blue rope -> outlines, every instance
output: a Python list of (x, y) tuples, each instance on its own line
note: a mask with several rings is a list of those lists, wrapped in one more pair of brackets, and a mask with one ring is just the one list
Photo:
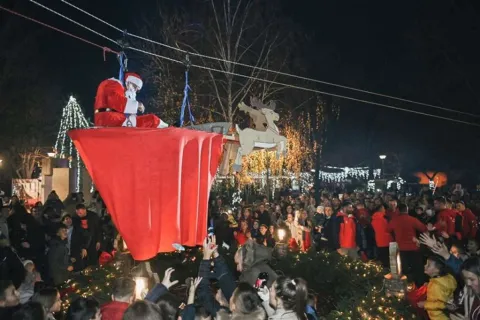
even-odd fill
[(182, 127), (184, 123), (184, 121), (185, 107), (188, 106), (189, 116), (189, 118), (192, 125), (195, 121), (194, 117), (191, 111), (191, 105), (189, 101), (189, 96), (188, 94), (191, 89), (188, 83), (188, 69), (185, 73), (185, 80), (184, 97), (182, 103), (180, 117), (180, 127)]
[(120, 65), (119, 76), (118, 78), (119, 80), (123, 85), (124, 81), (124, 70), (125, 68), (124, 63), (124, 59), (125, 55), (124, 52), (120, 52), (119, 55), (119, 63)]

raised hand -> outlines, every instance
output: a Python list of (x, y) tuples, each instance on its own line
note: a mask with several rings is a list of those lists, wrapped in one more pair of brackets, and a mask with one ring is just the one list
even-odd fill
[(422, 233), (419, 237), (419, 239), (420, 243), (425, 245), (430, 248), (433, 248), (438, 242), (433, 234), (433, 236), (431, 236), (427, 233)]
[(448, 239), (449, 237), (448, 233), (444, 231), (443, 232), (442, 230), (441, 235), (444, 239)]
[(179, 282), (178, 280), (172, 281), (171, 280), (171, 276), (172, 274), (175, 270), (172, 268), (168, 268), (165, 272), (164, 277), (161, 283), (168, 289), (173, 286), (177, 284)]
[(268, 288), (267, 287), (266, 285), (258, 290), (258, 294), (259, 296), (264, 302), (268, 302), (270, 298), (270, 293)]
[(437, 243), (434, 247), (431, 248), (432, 252), (442, 257), (446, 260), (449, 259), (450, 255), (449, 251), (445, 244), (441, 243)]
[(193, 279), (191, 284), (189, 288), (189, 290), (187, 304), (194, 304), (195, 292), (198, 287), (198, 286), (203, 278), (202, 277), (198, 277), (194, 279)]
[(144, 103), (138, 102), (138, 110), (141, 114), (142, 113), (145, 111), (145, 106), (142, 104)]
[(218, 247), (216, 243), (216, 239), (215, 235), (213, 235), (205, 238), (203, 245), (203, 259), (206, 260), (210, 260), (212, 256), (218, 249)]

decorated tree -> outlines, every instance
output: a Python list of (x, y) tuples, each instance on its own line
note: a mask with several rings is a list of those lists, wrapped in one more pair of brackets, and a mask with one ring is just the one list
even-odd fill
[(81, 177), (81, 172), (82, 162), (77, 150), (73, 144), (67, 133), (71, 129), (87, 128), (90, 126), (83, 113), (80, 106), (75, 98), (71, 96), (67, 104), (63, 109), (61, 121), (54, 149), (55, 157), (68, 159), (69, 167), (77, 170), (76, 192), (80, 191)]

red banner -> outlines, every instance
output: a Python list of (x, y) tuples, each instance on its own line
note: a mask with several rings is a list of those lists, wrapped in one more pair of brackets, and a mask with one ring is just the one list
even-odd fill
[(118, 230), (124, 239), (135, 260), (146, 260), (154, 257), (157, 253), (175, 251), (171, 244), (176, 243), (188, 246), (201, 245), (207, 232), (207, 213), (209, 192), (217, 170), (223, 147), (223, 135), (178, 128), (156, 129), (128, 128), (106, 128), (73, 130), (68, 133), (73, 141), (106, 205)]

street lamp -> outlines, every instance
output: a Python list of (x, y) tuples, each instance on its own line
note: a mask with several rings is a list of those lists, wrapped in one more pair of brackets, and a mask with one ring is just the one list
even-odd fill
[(385, 172), (384, 174), (385, 168), (384, 164), (386, 157), (387, 159), (387, 156), (382, 154), (383, 155), (379, 155), (380, 160), (381, 158), (382, 164), (382, 178), (386, 177), (385, 176)]

